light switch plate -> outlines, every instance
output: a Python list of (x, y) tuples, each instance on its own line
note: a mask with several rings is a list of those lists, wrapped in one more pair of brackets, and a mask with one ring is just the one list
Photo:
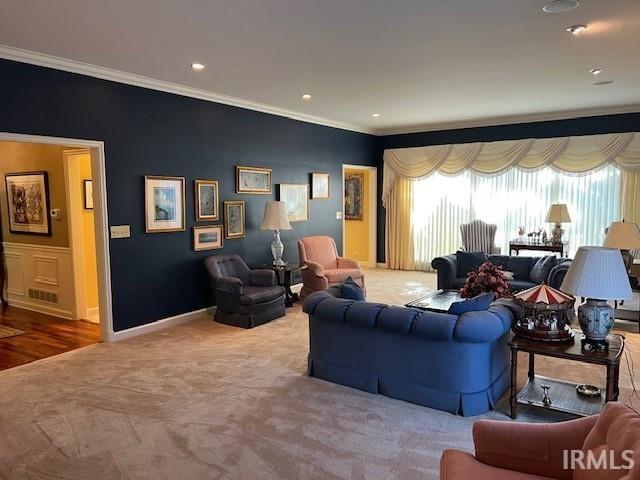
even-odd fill
[(116, 225), (110, 227), (111, 237), (112, 239), (123, 238), (129, 238), (130, 236), (130, 225)]
[(336, 214), (336, 219), (341, 220), (343, 216), (342, 215), (342, 211), (337, 211)]

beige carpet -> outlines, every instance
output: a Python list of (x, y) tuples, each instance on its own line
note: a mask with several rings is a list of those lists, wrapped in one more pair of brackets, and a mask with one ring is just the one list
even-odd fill
[[(443, 448), (473, 449), (469, 430), (477, 418), (465, 418), (305, 377), (308, 346), (307, 321), (298, 304), (282, 319), (249, 331), (214, 324), (209, 318), (115, 344), (98, 344), (0, 373), (0, 479), (206, 479), (366, 479), (438, 479), (438, 461)], [(435, 277), (429, 273), (368, 271), (369, 299), (401, 304), (434, 288)], [(599, 368), (541, 358), (538, 362), (540, 373), (601, 384), (605, 373)], [(640, 368), (640, 334), (627, 333), (628, 348)], [(622, 398), (631, 396), (629, 375), (625, 366), (621, 370)], [(507, 420), (505, 403), (485, 417)], [(518, 420), (546, 418), (524, 410)]]

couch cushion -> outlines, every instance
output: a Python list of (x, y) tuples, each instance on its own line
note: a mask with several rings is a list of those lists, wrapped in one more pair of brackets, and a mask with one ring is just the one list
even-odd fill
[(540, 284), (547, 281), (550, 271), (556, 266), (557, 262), (557, 256), (544, 256), (539, 259), (533, 266), (530, 272), (530, 280), (536, 284)]
[(536, 284), (530, 281), (520, 280), (511, 280), (507, 282), (513, 293), (518, 292), (536, 286)]
[(549, 480), (549, 478), (506, 470), (486, 465), (478, 461), (474, 456), (469, 453), (455, 450), (445, 450), (441, 456), (440, 469), (440, 480), (542, 480)]
[(514, 273), (514, 279), (519, 280), (530, 281), (530, 275), (532, 259), (529, 257), (509, 256), (507, 263), (507, 267), (505, 269)]
[(483, 252), (476, 252), (456, 251), (457, 273), (457, 277), (466, 277), (470, 271), (478, 267), (488, 259), (487, 254)]
[(452, 303), (447, 312), (454, 315), (460, 315), (463, 313), (475, 311), (483, 311), (489, 308), (495, 297), (494, 292), (487, 292), (478, 295), (472, 298), (469, 298), (459, 302)]
[(616, 466), (628, 464), (628, 460), (622, 457), (623, 451), (627, 451), (635, 465), (632, 469), (613, 469), (611, 465), (607, 465), (607, 469), (574, 469), (573, 480), (630, 480), (640, 478), (640, 415), (621, 403), (614, 402), (606, 404), (595, 425), (586, 438), (582, 448), (586, 455), (590, 451), (597, 459), (602, 455), (606, 455), (608, 463), (611, 450), (614, 454)]
[(364, 293), (361, 287), (354, 281), (352, 277), (348, 277), (340, 286), (340, 294), (341, 298), (344, 298), (359, 301), (364, 301), (365, 297)]
[(283, 295), (284, 295), (284, 290), (281, 286), (269, 287), (254, 287), (248, 286), (244, 288), (244, 293), (240, 298), (240, 303), (244, 305), (250, 305), (267, 302), (275, 299)]

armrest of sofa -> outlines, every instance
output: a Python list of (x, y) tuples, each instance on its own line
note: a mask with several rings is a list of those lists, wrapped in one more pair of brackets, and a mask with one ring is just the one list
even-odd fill
[(437, 272), (437, 289), (447, 289), (451, 288), (452, 282), (457, 278), (457, 263), (456, 254), (446, 255), (448, 256), (437, 257), (432, 260), (431, 265)]
[(318, 277), (324, 277), (324, 269), (322, 265), (318, 263), (313, 261), (308, 260), (304, 262), (307, 267), (308, 268), (303, 271), (303, 273), (310, 272), (314, 275)]
[(276, 274), (273, 270), (269, 269), (256, 269), (251, 271), (250, 276), (251, 282), (253, 286), (264, 287), (272, 287), (277, 284), (276, 279)]
[(337, 260), (337, 264), (339, 269), (360, 269), (360, 267), (357, 261), (343, 257), (338, 257)]
[(501, 421), (483, 420), (477, 421), (473, 426), (473, 436), (475, 447), (475, 456), (482, 463), (496, 467), (529, 474), (566, 480), (571, 480), (573, 473), (572, 469), (563, 469), (563, 450), (580, 450), (588, 433), (594, 428), (598, 415), (579, 419), (557, 423), (534, 424), (530, 423), (514, 423)]
[(569, 268), (570, 268), (572, 261), (567, 259), (567, 260), (562, 261), (551, 270), (547, 279), (547, 284), (553, 288), (559, 289)]
[(488, 310), (463, 313), (458, 318), (453, 337), (455, 341), (471, 343), (486, 343), (493, 342), (509, 332), (514, 318), (513, 314), (509, 309), (504, 306), (496, 304), (492, 304)]

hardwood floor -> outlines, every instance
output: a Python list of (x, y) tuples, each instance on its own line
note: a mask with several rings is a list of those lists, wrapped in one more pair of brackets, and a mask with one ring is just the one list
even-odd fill
[(71, 321), (10, 306), (0, 311), (0, 324), (27, 332), (21, 335), (0, 339), (0, 370), (3, 370), (96, 343), (100, 342), (100, 329), (98, 324), (83, 320)]

